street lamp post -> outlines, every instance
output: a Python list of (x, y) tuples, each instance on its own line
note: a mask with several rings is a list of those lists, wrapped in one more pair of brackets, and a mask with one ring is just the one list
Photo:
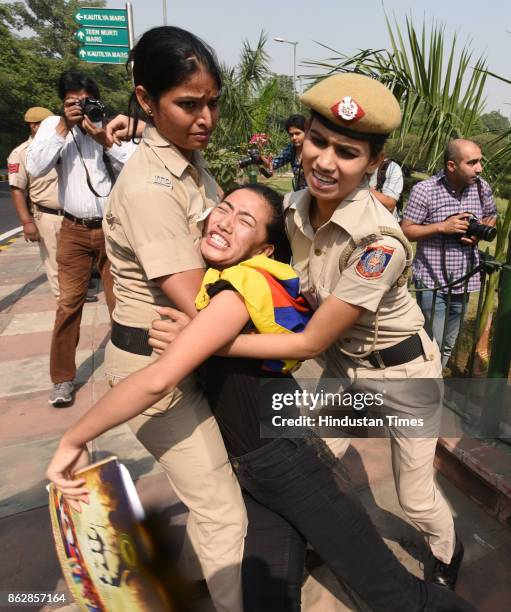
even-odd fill
[(280, 37), (275, 37), (274, 39), (276, 42), (285, 43), (293, 45), (293, 88), (295, 96), (296, 96), (297, 92), (296, 81), (296, 49), (298, 42), (299, 41), (292, 41), (286, 40)]
[(167, 8), (166, 4), (167, 4), (166, 0), (163, 0), (163, 23), (166, 27), (167, 23)]

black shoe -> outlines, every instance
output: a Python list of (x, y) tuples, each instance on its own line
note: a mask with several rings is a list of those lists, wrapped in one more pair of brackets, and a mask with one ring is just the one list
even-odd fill
[(431, 577), (431, 582), (444, 587), (454, 590), (462, 560), (464, 555), (464, 548), (460, 539), (456, 535), (456, 542), (453, 556), (450, 563), (447, 564), (435, 558), (435, 561)]

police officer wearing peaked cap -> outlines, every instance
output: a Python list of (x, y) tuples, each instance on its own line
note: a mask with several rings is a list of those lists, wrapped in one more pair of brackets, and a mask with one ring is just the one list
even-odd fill
[[(313, 308), (328, 311), (332, 337), (321, 348), (325, 375), (322, 380), (346, 378), (355, 383), (357, 390), (381, 391), (385, 380), (385, 414), (394, 417), (389, 428), (394, 476), (400, 504), (409, 518), (426, 536), (435, 560), (431, 580), (453, 589), (464, 550), (455, 533), (451, 511), (434, 481), (433, 463), (439, 426), (442, 397), (440, 357), (438, 347), (425, 329), (423, 315), (407, 288), (407, 278), (413, 255), (411, 248), (394, 217), (370, 193), (368, 179), (381, 160), (383, 146), (390, 133), (400, 125), (401, 109), (394, 95), (382, 83), (360, 74), (344, 73), (325, 78), (302, 95), (301, 102), (311, 109), (311, 122), (303, 146), (302, 161), (308, 189), (286, 196), (286, 222), (293, 253), (293, 264), (300, 277), (301, 289)], [(337, 455), (343, 455), (349, 444), (348, 438), (331, 438), (326, 441)], [(413, 419), (423, 419), (424, 428), (413, 427)]]
[(57, 299), (59, 295), (58, 274), (56, 258), (57, 240), (62, 220), (62, 211), (58, 198), (58, 182), (56, 170), (52, 169), (45, 176), (34, 178), (27, 172), (26, 161), (27, 150), (42, 121), (54, 115), (51, 111), (43, 107), (36, 106), (28, 109), (24, 116), (24, 121), (30, 126), (30, 137), (10, 153), (8, 160), (8, 176), (12, 199), (22, 226), (25, 240), (31, 242), (38, 242), (41, 256), (52, 292)]

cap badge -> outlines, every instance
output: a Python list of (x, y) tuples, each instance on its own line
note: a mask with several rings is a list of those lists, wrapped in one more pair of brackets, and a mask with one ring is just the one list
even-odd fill
[(359, 104), (354, 99), (349, 96), (345, 96), (341, 101), (335, 103), (330, 109), (334, 115), (339, 117), (345, 121), (357, 121), (365, 115), (365, 112)]

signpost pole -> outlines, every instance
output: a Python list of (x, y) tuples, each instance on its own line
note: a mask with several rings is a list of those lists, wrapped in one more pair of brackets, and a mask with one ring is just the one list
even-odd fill
[[(128, 25), (128, 43), (130, 52), (134, 46), (134, 36), (133, 15), (132, 6), (131, 2), (126, 2), (126, 6)], [(132, 85), (134, 85), (133, 68), (133, 61), (131, 61), (130, 66)]]

